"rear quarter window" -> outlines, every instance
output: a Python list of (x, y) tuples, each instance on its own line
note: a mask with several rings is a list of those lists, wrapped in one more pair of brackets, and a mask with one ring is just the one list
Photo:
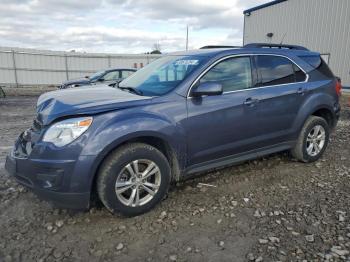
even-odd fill
[(334, 76), (332, 72), (328, 66), (320, 56), (300, 56), (301, 60), (302, 59), (316, 70), (323, 75), (328, 78), (334, 78)]

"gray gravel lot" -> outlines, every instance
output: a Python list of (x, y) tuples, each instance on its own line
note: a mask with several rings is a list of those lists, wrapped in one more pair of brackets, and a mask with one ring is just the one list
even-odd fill
[[(48, 203), (39, 199), (8, 176), (3, 167), (6, 155), (14, 141), (20, 132), (31, 125), (34, 114), (35, 97), (11, 97), (0, 100), (0, 261), (213, 261), (350, 261), (350, 109), (344, 95), (341, 119), (326, 152), (321, 161), (311, 164), (303, 164), (291, 160), (287, 153), (276, 154), (268, 157), (210, 173), (206, 175), (174, 185), (168, 197), (157, 208), (146, 214), (135, 218), (126, 218), (112, 215), (104, 208), (98, 204), (87, 212), (75, 212), (54, 208)], [(216, 187), (198, 186), (198, 183), (208, 183)]]

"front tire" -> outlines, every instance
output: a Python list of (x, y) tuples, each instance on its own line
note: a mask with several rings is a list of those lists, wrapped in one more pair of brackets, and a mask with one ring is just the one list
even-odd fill
[(298, 160), (307, 163), (316, 161), (322, 156), (324, 152), (327, 147), (329, 140), (329, 126), (326, 120), (323, 118), (315, 116), (310, 116), (306, 121), (300, 133), (299, 137), (295, 146), (291, 151), (292, 156)]
[(164, 155), (157, 149), (147, 144), (139, 143), (132, 143), (120, 147), (110, 154), (104, 161), (98, 174), (97, 183), (97, 189), (99, 197), (108, 210), (113, 213), (120, 213), (126, 216), (135, 216), (149, 211), (163, 199), (167, 193), (170, 184), (171, 174), (169, 163)]

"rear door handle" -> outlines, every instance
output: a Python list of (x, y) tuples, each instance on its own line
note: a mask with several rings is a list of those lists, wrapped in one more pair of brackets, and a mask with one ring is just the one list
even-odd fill
[(244, 102), (243, 104), (249, 106), (253, 106), (260, 100), (257, 99), (247, 98)]

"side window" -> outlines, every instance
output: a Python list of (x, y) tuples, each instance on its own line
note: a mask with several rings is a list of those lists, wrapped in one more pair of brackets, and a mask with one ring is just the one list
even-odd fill
[(103, 78), (105, 81), (109, 81), (118, 79), (119, 77), (119, 71), (112, 71), (110, 72), (109, 72), (103, 76)]
[(121, 73), (121, 78), (126, 78), (134, 73), (133, 71), (125, 70), (124, 69)]
[(293, 66), (292, 62), (288, 59), (283, 57), (276, 56), (262, 55), (258, 55), (257, 58), (257, 66), (260, 72), (261, 77), (261, 81), (260, 86), (266, 86), (293, 83), (295, 82), (295, 78)]
[(329, 68), (326, 62), (319, 56), (300, 56), (300, 58), (307, 62), (310, 65), (319, 72), (328, 78), (334, 78), (334, 76), (332, 72)]
[(234, 91), (238, 90), (247, 89), (252, 86), (252, 74), (251, 70), (250, 57), (238, 57), (234, 58), (230, 58), (223, 61), (216, 65), (207, 72), (200, 80), (201, 83), (206, 82), (217, 82), (222, 84), (224, 92)]

